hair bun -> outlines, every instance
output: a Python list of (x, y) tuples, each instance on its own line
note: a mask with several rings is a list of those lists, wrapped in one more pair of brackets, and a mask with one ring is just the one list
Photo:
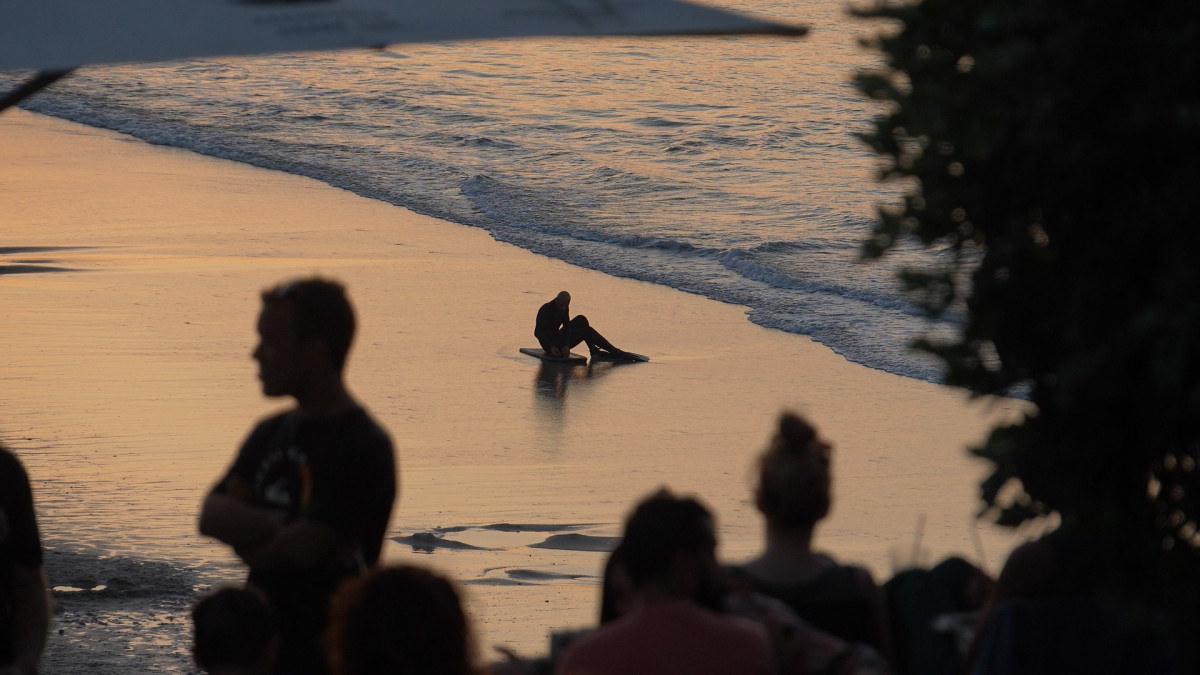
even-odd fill
[(802, 454), (806, 452), (810, 443), (816, 438), (816, 432), (812, 425), (794, 413), (788, 412), (781, 415), (779, 423), (779, 437), (782, 441), (780, 449), (796, 454)]
[(829, 446), (819, 441), (816, 430), (808, 421), (794, 413), (786, 412), (780, 415), (777, 430), (768, 449), (759, 459), (759, 479), (758, 494), (762, 511), (772, 525), (788, 530), (811, 530), (815, 523), (827, 515), (831, 504), (831, 481)]

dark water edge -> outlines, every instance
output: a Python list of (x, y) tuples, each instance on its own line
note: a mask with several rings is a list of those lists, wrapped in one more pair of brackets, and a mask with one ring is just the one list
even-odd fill
[(201, 673), (193, 664), (190, 651), (192, 636), (190, 610), (197, 598), (210, 588), (203, 571), (171, 562), (48, 546), (43, 557), (52, 592), (53, 615), (42, 666), (43, 673), (69, 675), (77, 673)]

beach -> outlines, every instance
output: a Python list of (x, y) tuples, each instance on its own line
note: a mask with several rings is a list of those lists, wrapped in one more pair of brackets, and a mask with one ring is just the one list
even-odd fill
[[(484, 656), (498, 643), (529, 654), (545, 651), (548, 632), (594, 622), (601, 560), (633, 502), (662, 485), (699, 496), (716, 512), (723, 560), (745, 560), (760, 546), (760, 522), (751, 499), (752, 465), (781, 409), (802, 411), (834, 445), (835, 505), (816, 542), (841, 560), (863, 563), (882, 581), (891, 575), (894, 555), (927, 563), (958, 553), (996, 573), (1017, 535), (975, 521), (978, 480), (986, 468), (965, 453), (992, 425), (1023, 408), (1018, 400), (972, 401), (961, 391), (860, 366), (806, 337), (753, 325), (744, 307), (573, 266), (495, 240), (483, 230), (438, 220), (305, 178), (151, 144), (120, 134), (12, 109), (0, 116), (0, 340), (6, 356), (0, 375), (0, 433), (31, 474), (57, 609), (44, 672), (189, 672), (187, 606), (212, 585), (240, 582), (245, 572), (226, 548), (195, 533), (199, 504), (255, 421), (287, 403), (261, 397), (251, 356), (259, 291), (289, 277), (319, 274), (344, 281), (359, 313), (360, 331), (349, 361), (348, 380), (357, 397), (392, 434), (399, 459), (400, 492), (383, 558), (432, 566), (462, 583)], [(572, 293), (572, 306), (618, 346), (650, 356), (651, 363), (549, 368), (517, 350), (531, 345), (536, 308), (564, 289)]]

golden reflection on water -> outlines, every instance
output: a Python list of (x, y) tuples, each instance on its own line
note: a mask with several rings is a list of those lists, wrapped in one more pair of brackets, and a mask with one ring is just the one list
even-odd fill
[(568, 422), (569, 411), (572, 405), (587, 405), (587, 400), (592, 382), (612, 372), (619, 367), (635, 365), (610, 362), (589, 363), (580, 365), (543, 362), (538, 366), (533, 389), (535, 396), (536, 409), (546, 431), (551, 432), (559, 430)]

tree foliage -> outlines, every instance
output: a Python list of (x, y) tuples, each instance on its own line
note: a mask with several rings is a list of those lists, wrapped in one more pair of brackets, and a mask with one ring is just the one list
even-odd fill
[(1027, 393), (1037, 410), (1018, 423), (994, 429), (977, 453), (994, 467), (982, 486), (982, 498), (1001, 523), (1012, 525), (1053, 512), (1084, 520), (1166, 581), (1196, 575), (1200, 536), (1200, 184), (1200, 14), (1194, 0), (1137, 3), (1034, 0), (924, 0), (916, 4), (882, 5), (858, 12), (899, 27), (876, 38), (887, 68), (857, 76), (859, 90), (891, 106), (864, 138), (885, 161), (884, 178), (910, 180), (914, 186), (901, 209), (885, 210), (865, 247), (867, 256), (880, 256), (903, 237), (952, 251), (945, 268), (907, 272), (909, 287), (931, 314), (962, 309), (957, 339), (920, 344), (944, 360), (946, 381), (981, 394)]

